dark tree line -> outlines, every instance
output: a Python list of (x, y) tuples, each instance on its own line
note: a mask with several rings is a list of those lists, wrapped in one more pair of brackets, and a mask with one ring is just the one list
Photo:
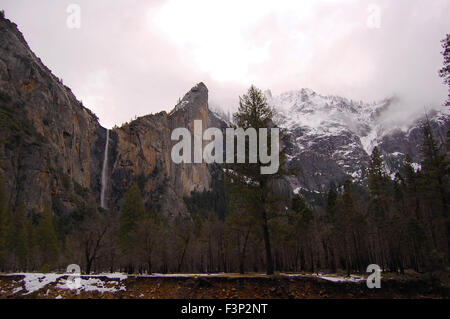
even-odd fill
[[(253, 164), (224, 165), (224, 178), (220, 177), (220, 167), (215, 170), (213, 191), (194, 195), (184, 201), (192, 214), (169, 220), (160, 215), (156, 209), (146, 210), (138, 183), (129, 187), (120, 211), (105, 211), (96, 207), (95, 203), (81, 204), (69, 215), (61, 213), (60, 204), (57, 199), (47, 204), (41, 213), (27, 212), (22, 201), (12, 205), (8, 202), (3, 180), (0, 175), (0, 271), (64, 271), (69, 264), (79, 264), (85, 273), (107, 271), (125, 271), (130, 273), (175, 272), (266, 272), (270, 275), (276, 271), (308, 272), (327, 271), (364, 272), (369, 264), (379, 264), (384, 270), (403, 273), (406, 269), (427, 272), (443, 269), (449, 265), (450, 221), (448, 216), (450, 192), (450, 130), (445, 138), (434, 136), (428, 119), (424, 124), (420, 168), (407, 156), (394, 179), (387, 175), (381, 152), (375, 147), (371, 156), (366, 186), (355, 184), (350, 180), (339, 186), (330, 185), (324, 207), (311, 208), (301, 195), (285, 196), (279, 190), (283, 176), (296, 173), (283, 169), (284, 151), (280, 152), (280, 170), (275, 175), (261, 175), (259, 170), (262, 165), (260, 158)], [(240, 107), (234, 118), (236, 125), (245, 128), (274, 127), (272, 120), (273, 113), (260, 90), (253, 87), (240, 100)], [(443, 41), (444, 66), (439, 73), (449, 87), (449, 34)]]
[[(94, 205), (82, 208), (70, 217), (54, 214), (55, 204), (47, 205), (40, 216), (30, 216), (22, 203), (10, 208), (2, 180), (0, 180), (0, 271), (64, 271), (68, 264), (78, 263), (84, 272), (123, 271), (131, 273), (176, 272), (263, 272), (272, 273), (276, 271), (301, 272), (329, 271), (364, 272), (369, 264), (379, 264), (385, 271), (402, 272), (408, 269), (424, 272), (442, 269), (449, 264), (449, 235), (448, 200), (450, 193), (449, 170), (449, 138), (444, 142), (434, 137), (429, 123), (425, 122), (423, 128), (422, 160), (419, 169), (408, 156), (393, 180), (385, 171), (382, 153), (375, 147), (371, 157), (365, 194), (350, 180), (339, 186), (330, 185), (323, 208), (311, 208), (302, 196), (296, 195), (290, 198), (277, 195), (275, 189), (277, 179), (292, 172), (281, 170), (279, 175), (260, 176), (258, 164), (225, 166), (225, 178), (217, 181), (221, 190), (193, 196), (186, 201), (191, 211), (190, 216), (180, 216), (171, 220), (166, 219), (154, 209), (146, 211), (138, 184), (130, 186), (119, 212), (99, 211)], [(242, 102), (266, 108), (263, 99), (254, 104), (249, 99)], [(254, 94), (261, 94), (259, 90), (252, 88)]]

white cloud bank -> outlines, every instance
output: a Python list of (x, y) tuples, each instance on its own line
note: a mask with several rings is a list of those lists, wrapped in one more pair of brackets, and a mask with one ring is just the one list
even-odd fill
[[(81, 10), (81, 30), (67, 29), (67, 6), (74, 1), (56, 1), (0, 0), (0, 8), (5, 10), (7, 17), (17, 23), (31, 47), (80, 99), (99, 116), (102, 124), (108, 127), (127, 121), (135, 116), (171, 109), (179, 98), (196, 83), (202, 81), (210, 88), (210, 101), (225, 108), (235, 108), (238, 98), (252, 83), (263, 89), (271, 89), (274, 94), (293, 89), (307, 87), (324, 94), (335, 94), (358, 100), (371, 101), (394, 95), (400, 97), (397, 114), (422, 112), (424, 108), (443, 104), (447, 91), (437, 73), (442, 64), (440, 41), (450, 29), (450, 22), (445, 16), (450, 10), (450, 2), (446, 0), (379, 0), (375, 1), (337, 0), (264, 0), (228, 1), (200, 0), (138, 1), (78, 0)], [(367, 22), (373, 12), (369, 9), (371, 5), (380, 9), (379, 28), (369, 28)]]

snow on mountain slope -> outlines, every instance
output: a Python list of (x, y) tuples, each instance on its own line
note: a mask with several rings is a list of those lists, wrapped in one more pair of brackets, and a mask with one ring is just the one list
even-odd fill
[[(298, 91), (289, 91), (273, 98), (269, 90), (265, 92), (266, 96), (270, 105), (276, 108), (278, 112), (276, 121), (279, 126), (286, 129), (290, 140), (288, 146), (288, 166), (298, 166), (302, 168), (303, 172), (302, 176), (290, 180), (294, 189), (304, 189), (312, 191), (325, 191), (331, 182), (341, 184), (349, 177), (358, 182), (364, 182), (366, 178), (368, 165), (373, 148), (377, 145), (382, 152), (386, 163), (386, 170), (388, 174), (392, 174), (400, 167), (400, 162), (408, 153), (418, 164), (420, 160), (419, 151), (421, 140), (420, 118), (416, 118), (400, 124), (389, 121), (390, 110), (396, 107), (399, 102), (397, 98), (392, 98), (370, 104), (350, 100), (336, 96), (323, 96), (309, 89), (302, 89)], [(439, 112), (431, 112), (430, 119), (433, 127), (438, 134), (445, 134), (448, 125), (449, 113), (447, 109)]]

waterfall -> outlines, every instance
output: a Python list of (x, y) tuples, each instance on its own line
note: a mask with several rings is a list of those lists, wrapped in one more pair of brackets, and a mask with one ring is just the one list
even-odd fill
[(109, 136), (109, 130), (107, 129), (106, 137), (106, 141), (104, 155), (104, 156), (101, 179), (101, 194), (100, 203), (102, 208), (105, 208), (104, 198), (105, 196), (105, 191), (107, 182), (107, 178), (106, 176), (107, 172), (108, 160), (108, 156)]

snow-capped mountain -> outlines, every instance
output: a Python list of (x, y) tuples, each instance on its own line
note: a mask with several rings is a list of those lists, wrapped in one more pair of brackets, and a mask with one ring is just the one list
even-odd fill
[[(269, 90), (265, 92), (268, 101), (278, 112), (276, 121), (279, 126), (286, 129), (289, 137), (288, 148), (288, 167), (299, 166), (303, 172), (301, 177), (291, 179), (291, 183), (295, 190), (324, 191), (334, 182), (339, 185), (349, 178), (359, 182), (365, 182), (367, 175), (367, 168), (373, 148), (377, 146), (382, 152), (386, 165), (386, 171), (393, 176), (399, 167), (402, 160), (408, 153), (419, 168), (420, 156), (419, 151), (422, 140), (421, 125), (423, 118), (408, 119), (401, 124), (389, 122), (390, 111), (398, 105), (398, 99), (392, 98), (370, 104), (352, 101), (342, 97), (334, 96), (323, 96), (309, 89), (304, 89), (297, 91), (289, 91), (273, 98)], [(450, 114), (448, 110), (429, 112), (430, 121), (437, 136), (445, 136), (448, 126), (448, 121)]]

